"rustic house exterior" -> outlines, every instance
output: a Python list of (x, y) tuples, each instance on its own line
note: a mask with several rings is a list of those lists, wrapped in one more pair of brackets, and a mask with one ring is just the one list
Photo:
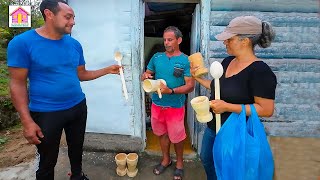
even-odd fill
[[(273, 117), (263, 120), (267, 133), (271, 136), (285, 136), (320, 137), (320, 24), (318, 0), (254, 0), (128, 0), (110, 0), (106, 1), (96, 0), (87, 1), (83, 0), (68, 0), (69, 5), (74, 9), (76, 16), (76, 25), (71, 35), (82, 43), (88, 70), (93, 69), (116, 63), (113, 56), (115, 51), (120, 51), (123, 55), (124, 74), (129, 93), (129, 101), (125, 100), (122, 93), (120, 76), (110, 75), (91, 82), (82, 82), (82, 88), (86, 94), (88, 106), (88, 117), (85, 147), (102, 150), (111, 150), (141, 151), (145, 149), (146, 131), (146, 106), (145, 96), (141, 86), (140, 75), (144, 70), (146, 61), (144, 53), (145, 41), (144, 23), (146, 3), (194, 3), (195, 7), (192, 16), (190, 31), (190, 54), (199, 51), (204, 55), (207, 67), (214, 61), (220, 61), (227, 56), (224, 45), (214, 39), (214, 35), (222, 31), (232, 18), (242, 15), (254, 15), (273, 24), (277, 33), (275, 43), (268, 49), (257, 49), (256, 54), (271, 66), (277, 76), (278, 82), (276, 94), (276, 109)], [(194, 118), (194, 114), (187, 101), (188, 110), (187, 119), (192, 146), (199, 151), (201, 147), (202, 136), (206, 125), (197, 123)], [(195, 96), (209, 94), (204, 88), (196, 87), (195, 91), (188, 96), (188, 101)]]

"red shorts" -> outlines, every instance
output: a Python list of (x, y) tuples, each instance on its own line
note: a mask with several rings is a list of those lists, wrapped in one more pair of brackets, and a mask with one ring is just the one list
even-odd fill
[(186, 135), (184, 123), (185, 107), (178, 108), (164, 107), (158, 106), (153, 103), (152, 102), (151, 111), (151, 123), (154, 135), (161, 136), (165, 134), (168, 134), (169, 138), (172, 143), (178, 143), (182, 141), (186, 138)]

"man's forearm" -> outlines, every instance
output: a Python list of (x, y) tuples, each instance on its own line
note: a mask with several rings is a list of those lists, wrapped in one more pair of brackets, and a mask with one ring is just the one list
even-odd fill
[(14, 106), (19, 114), (21, 121), (22, 125), (25, 125), (33, 121), (31, 117), (30, 112), (28, 106), (28, 101), (29, 103), (27, 89), (26, 83), (16, 82), (15, 80), (11, 80), (10, 83), (10, 88), (11, 98)]
[(104, 68), (97, 70), (87, 70), (84, 72), (83, 72), (79, 75), (79, 79), (82, 81), (88, 81), (96, 79), (109, 73), (109, 71), (107, 67), (105, 68)]
[(175, 94), (187, 94), (193, 91), (194, 87), (195, 86), (186, 85), (184, 85), (179, 87), (173, 88), (171, 89), (173, 89)]
[(182, 86), (174, 88), (172, 88), (175, 94), (187, 94), (193, 91), (194, 89), (195, 84), (195, 80), (193, 79), (189, 79), (191, 78), (187, 79), (186, 80), (186, 84)]

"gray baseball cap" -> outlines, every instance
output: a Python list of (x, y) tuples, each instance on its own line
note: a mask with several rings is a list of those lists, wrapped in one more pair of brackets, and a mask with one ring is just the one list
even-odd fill
[(216, 35), (215, 38), (220, 41), (223, 41), (228, 39), (234, 36), (241, 34), (251, 34), (253, 35), (262, 33), (262, 21), (254, 16), (239, 16), (241, 17), (237, 17), (231, 20), (229, 24), (222, 33)]

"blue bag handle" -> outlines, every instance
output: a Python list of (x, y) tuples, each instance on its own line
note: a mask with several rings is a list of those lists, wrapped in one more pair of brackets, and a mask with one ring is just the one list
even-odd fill
[(229, 122), (228, 119), (233, 119), (231, 120), (237, 119), (237, 121), (240, 117), (241, 121), (244, 121), (241, 123), (245, 123), (246, 121), (246, 112), (245, 105), (243, 104), (241, 104), (242, 109), (240, 113), (239, 114), (237, 113), (231, 113), (230, 115), (224, 124), (220, 129), (216, 136), (224, 129), (227, 127), (225, 126), (229, 126), (227, 125), (233, 122)]
[(251, 116), (254, 118), (259, 118), (255, 108), (253, 104), (250, 104)]
[(241, 113), (244, 113), (246, 116), (246, 109), (244, 104), (241, 104), (242, 109)]
[(216, 135), (213, 148), (213, 154), (215, 166), (216, 174), (219, 180), (245, 180), (245, 147), (246, 139), (245, 141), (246, 135), (246, 112), (245, 105), (241, 104), (242, 109), (240, 113), (234, 113), (236, 112), (231, 113), (227, 120)]
[[(255, 108), (253, 104), (249, 104), (251, 113), (248, 120), (246, 125), (247, 127), (247, 132), (248, 132), (250, 136), (256, 136), (254, 135), (255, 133), (253, 132), (257, 130), (257, 128), (260, 129), (262, 128), (263, 130), (263, 125), (260, 121), (260, 118), (259, 118)], [(254, 129), (255, 127), (255, 130)]]
[[(259, 132), (259, 136), (263, 138), (266, 138), (266, 135), (264, 131), (264, 126), (260, 120), (260, 119), (255, 108), (253, 104), (250, 104), (251, 115), (250, 115), (247, 125), (247, 129), (249, 133), (249, 134), (254, 133), (253, 131)], [(255, 128), (255, 130), (252, 129)]]
[(252, 127), (251, 132), (250, 131), (247, 123), (247, 129), (249, 134), (251, 133), (256, 137), (259, 139), (260, 148), (259, 159), (259, 180), (272, 180), (273, 178), (274, 168), (274, 164), (272, 152), (269, 143), (268, 143), (266, 134), (264, 128), (264, 126), (260, 120), (260, 119), (253, 104), (250, 104), (250, 106), (251, 114), (249, 118), (248, 123), (251, 123)]

